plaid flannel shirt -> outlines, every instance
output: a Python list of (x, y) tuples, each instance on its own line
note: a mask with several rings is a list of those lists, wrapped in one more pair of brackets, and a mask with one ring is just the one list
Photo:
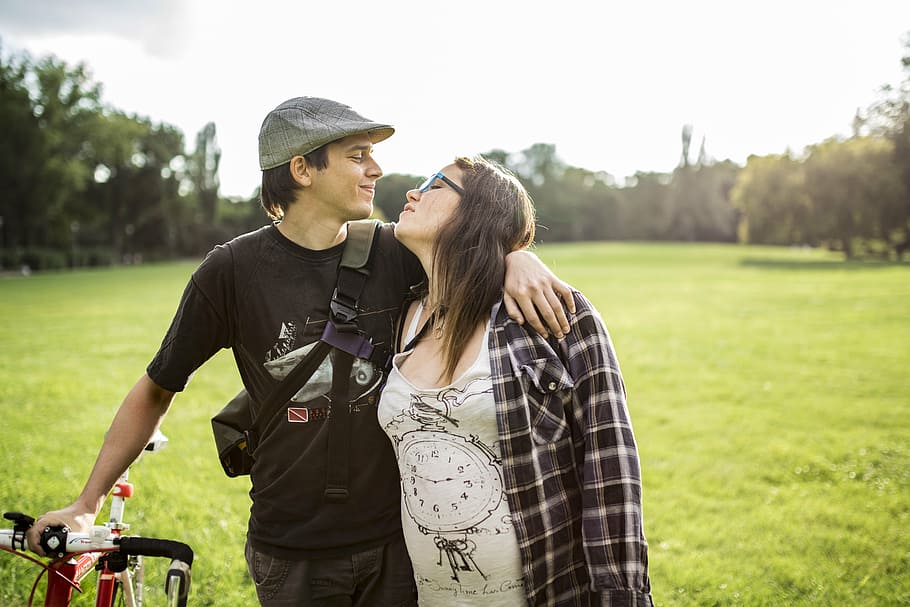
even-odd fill
[(594, 606), (653, 607), (648, 572), (648, 548), (643, 531), (640, 469), (636, 444), (625, 401), (625, 389), (610, 338), (599, 314), (582, 294), (575, 292), (577, 313), (570, 317), (571, 331), (561, 340), (545, 339), (509, 318), (501, 303), (492, 309), (490, 355), (506, 493), (519, 542), (528, 601), (530, 606)]

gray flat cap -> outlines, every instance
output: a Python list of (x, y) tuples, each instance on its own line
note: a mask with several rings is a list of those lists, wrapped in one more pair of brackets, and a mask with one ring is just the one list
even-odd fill
[(373, 144), (386, 139), (395, 132), (391, 125), (374, 122), (360, 115), (348, 106), (331, 100), (313, 97), (297, 97), (284, 102), (271, 111), (263, 121), (259, 135), (259, 161), (261, 170), (273, 168), (288, 162), (296, 155), (304, 155), (331, 142), (351, 135), (365, 133), (369, 135)]

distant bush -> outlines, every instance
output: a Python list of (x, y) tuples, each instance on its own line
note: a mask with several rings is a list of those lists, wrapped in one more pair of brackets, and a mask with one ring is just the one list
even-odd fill
[(108, 266), (114, 264), (114, 255), (112, 250), (107, 247), (91, 247), (87, 248), (81, 248), (68, 256), (70, 261), (69, 265), (72, 267), (85, 267)]
[(4, 268), (13, 269), (19, 269), (35, 271), (42, 270), (56, 270), (68, 268), (68, 257), (66, 253), (58, 250), (47, 248), (29, 248), (27, 249), (13, 250), (8, 262), (4, 259)]
[(113, 251), (107, 247), (88, 247), (69, 252), (55, 249), (37, 247), (39, 248), (13, 248), (0, 250), (0, 270), (9, 271), (36, 271), (59, 270), (76, 267), (87, 267), (108, 266), (114, 264)]

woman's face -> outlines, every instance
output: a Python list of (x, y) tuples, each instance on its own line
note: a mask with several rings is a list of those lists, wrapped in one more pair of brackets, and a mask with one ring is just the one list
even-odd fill
[(440, 230), (456, 212), (462, 196), (455, 188), (462, 188), (463, 171), (452, 163), (439, 171), (446, 179), (437, 176), (422, 188), (416, 188), (407, 192), (407, 201), (396, 225), (395, 234), (399, 241), (414, 252), (422, 248), (430, 250), (433, 242)]

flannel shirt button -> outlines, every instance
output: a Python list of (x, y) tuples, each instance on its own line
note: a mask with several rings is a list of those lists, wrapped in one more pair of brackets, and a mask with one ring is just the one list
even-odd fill
[(556, 391), (557, 387), (558, 387), (556, 382), (555, 381), (551, 381), (547, 386), (549, 391)]

